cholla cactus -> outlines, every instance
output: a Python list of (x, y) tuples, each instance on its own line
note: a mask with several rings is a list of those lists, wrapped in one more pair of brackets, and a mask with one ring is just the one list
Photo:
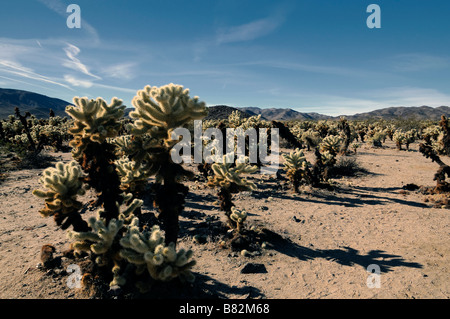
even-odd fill
[(127, 155), (131, 153), (133, 150), (133, 137), (130, 135), (122, 135), (111, 139), (110, 142), (116, 146), (116, 153), (118, 157), (122, 157)]
[(386, 133), (384, 131), (378, 130), (371, 130), (370, 133), (368, 133), (369, 138), (366, 140), (369, 142), (375, 147), (382, 147), (382, 144), (386, 137)]
[(234, 110), (228, 117), (228, 121), (229, 127), (235, 128), (240, 127), (244, 120), (241, 117), (241, 112), (237, 110)]
[(394, 133), (393, 138), (393, 139), (396, 143), (397, 148), (398, 150), (402, 150), (402, 145), (405, 144), (408, 138), (408, 137), (405, 132), (401, 131), (402, 130), (398, 130)]
[(208, 187), (219, 187), (218, 195), (220, 202), (220, 207), (227, 217), (229, 226), (233, 229), (237, 228), (236, 222), (230, 218), (231, 210), (234, 205), (232, 202), (232, 193), (237, 193), (241, 191), (249, 191), (254, 190), (257, 188), (255, 184), (242, 177), (243, 174), (250, 174), (256, 172), (257, 167), (248, 164), (248, 157), (242, 163), (233, 163), (232, 158), (234, 158), (234, 154), (227, 155), (223, 155), (222, 163), (215, 163), (211, 166), (214, 173), (214, 177), (208, 177)]
[(342, 141), (342, 140), (339, 136), (329, 135), (323, 139), (320, 145), (321, 152), (322, 151), (327, 151), (336, 156), (340, 149), (340, 145)]
[(336, 162), (336, 156), (332, 153), (329, 151), (324, 151), (320, 153), (321, 157), (321, 159), (322, 163), (326, 166), (333, 166)]
[(435, 141), (437, 140), (441, 133), (440, 127), (437, 125), (431, 125), (433, 126), (426, 127), (422, 132), (422, 137), (427, 144), (432, 144), (434, 140)]
[(307, 150), (309, 151), (312, 149), (310, 148), (315, 148), (320, 144), (321, 140), (320, 134), (317, 132), (311, 129), (309, 129), (303, 133), (301, 137), (301, 140), (305, 142), (307, 146)]
[[(105, 223), (101, 218), (91, 217), (88, 221), (90, 228), (91, 226), (92, 231), (86, 232), (75, 232), (73, 231), (68, 233), (68, 238), (75, 241), (71, 245), (76, 253), (93, 251), (92, 252), (97, 255), (102, 255), (108, 252), (112, 245), (118, 233), (123, 225), (123, 220), (111, 219), (107, 225)], [(95, 259), (99, 265), (103, 265), (105, 261), (100, 258)]]
[(450, 190), (450, 183), (445, 181), (446, 177), (450, 177), (450, 167), (443, 162), (438, 155), (436, 150), (429, 144), (419, 143), (419, 150), (426, 158), (430, 158), (434, 162), (436, 162), (439, 166), (439, 170), (434, 174), (434, 179), (436, 182), (436, 186), (432, 192), (435, 193), (448, 193)]
[(355, 155), (357, 153), (357, 149), (361, 147), (361, 144), (357, 143), (353, 143), (351, 146), (351, 147), (354, 151)]
[(350, 144), (352, 140), (352, 131), (347, 119), (341, 115), (340, 119), (340, 123), (339, 121), (338, 127), (341, 131), (341, 133), (343, 137), (343, 141), (340, 153), (344, 155), (347, 154), (347, 151)]
[(108, 222), (111, 219), (117, 219), (119, 213), (116, 203), (121, 198), (120, 181), (114, 165), (114, 160), (116, 160), (115, 145), (108, 143), (108, 138), (115, 138), (118, 134), (121, 128), (120, 118), (123, 116), (125, 107), (119, 99), (113, 98), (109, 105), (101, 98), (93, 99), (75, 97), (73, 100), (75, 106), (67, 106), (66, 111), (74, 120), (74, 126), (68, 130), (73, 135), (73, 139), (69, 143), (73, 148), (72, 153), (74, 157), (80, 164), (86, 174), (85, 182), (97, 191), (98, 196), (97, 205), (102, 205), (104, 209), (103, 213)]
[(115, 161), (115, 166), (120, 178), (121, 184), (121, 188), (124, 192), (128, 193), (132, 193), (136, 195), (141, 194), (147, 184), (149, 176), (148, 171), (144, 170), (142, 166), (138, 167), (134, 161), (130, 160), (125, 155), (119, 159)]
[(306, 159), (305, 154), (304, 156), (303, 150), (297, 149), (289, 154), (283, 154), (284, 161), (284, 165), (286, 172), (287, 177), (291, 180), (295, 192), (298, 193), (299, 191), (299, 187), (301, 180), (305, 178), (310, 164)]
[(178, 216), (184, 208), (184, 201), (188, 188), (178, 182), (184, 177), (193, 177), (192, 173), (186, 170), (179, 164), (173, 163), (171, 155), (171, 148), (179, 141), (172, 139), (172, 133), (174, 129), (187, 125), (194, 120), (200, 119), (206, 116), (208, 111), (205, 102), (199, 101), (198, 97), (191, 98), (188, 90), (179, 85), (171, 84), (160, 87), (146, 86), (143, 90), (139, 90), (132, 101), (135, 108), (129, 115), (135, 121), (129, 127), (130, 133), (136, 137), (133, 142), (137, 147), (131, 156), (138, 166), (144, 162), (148, 163), (146, 169), (149, 174), (155, 174), (158, 185), (155, 200), (155, 204), (160, 212), (158, 217), (161, 221), (165, 231), (167, 244), (171, 242), (176, 243), (178, 235)]
[(307, 162), (305, 155), (304, 156), (303, 150), (297, 149), (296, 150), (288, 154), (283, 154), (283, 159), (284, 157), (285, 161), (284, 165), (287, 170), (293, 170), (304, 169), (305, 165)]
[(55, 168), (51, 167), (44, 170), (42, 178), (40, 180), (46, 190), (34, 190), (32, 194), (45, 200), (45, 208), (39, 211), (43, 217), (53, 216), (57, 224), (63, 229), (67, 229), (71, 224), (75, 230), (87, 230), (87, 224), (81, 218), (79, 211), (83, 204), (77, 200), (77, 196), (86, 194), (82, 182), (83, 175), (80, 167), (74, 160), (66, 164), (58, 162)]
[(123, 247), (120, 252), (121, 257), (125, 258), (129, 262), (135, 265), (137, 274), (142, 274), (147, 270), (149, 274), (154, 280), (165, 281), (169, 281), (177, 277), (182, 280), (190, 282), (194, 281), (194, 276), (191, 271), (192, 267), (197, 263), (192, 258), (192, 251), (182, 249), (176, 251), (174, 242), (165, 246), (163, 234), (158, 226), (153, 226), (149, 231), (145, 230), (141, 232), (138, 225), (138, 220), (134, 219), (132, 223), (127, 227), (127, 231), (124, 236), (120, 241), (120, 245)]
[(441, 132), (438, 137), (436, 143), (436, 150), (438, 150), (439, 154), (444, 155), (450, 155), (450, 135), (449, 120), (443, 115), (442, 114), (440, 122), (439, 120), (439, 125)]
[(234, 221), (236, 224), (236, 229), (238, 233), (240, 233), (243, 227), (243, 225), (247, 218), (247, 212), (244, 210), (240, 210), (234, 207), (232, 207), (231, 210), (230, 219)]
[[(224, 155), (222, 163), (215, 163), (212, 165), (212, 169), (215, 173), (214, 177), (209, 177), (208, 184), (211, 187), (218, 187), (230, 189), (232, 193), (233, 192), (252, 190), (256, 190), (256, 185), (241, 176), (244, 174), (250, 174), (256, 172), (258, 168), (254, 166), (248, 164), (248, 159), (241, 163), (235, 163), (230, 160), (231, 156)], [(233, 156), (235, 154), (230, 154)]]
[(167, 139), (171, 141), (170, 134), (172, 129), (180, 127), (193, 120), (201, 119), (207, 115), (207, 110), (205, 102), (199, 101), (198, 97), (191, 98), (189, 95), (189, 89), (185, 89), (181, 86), (172, 83), (161, 87), (155, 87), (147, 86), (142, 90), (138, 91), (132, 102), (136, 109), (130, 113), (130, 117), (135, 119), (131, 133), (135, 135), (145, 134), (155, 126), (164, 128), (168, 134)]
[(384, 131), (388, 137), (389, 137), (391, 141), (393, 141), (393, 137), (396, 131), (396, 129), (394, 125), (390, 124), (384, 129)]
[(363, 143), (364, 141), (364, 139), (367, 133), (367, 126), (362, 123), (358, 123), (354, 124), (354, 129), (355, 133), (359, 136), (361, 142)]
[(261, 120), (261, 115), (259, 114), (260, 115), (251, 116), (242, 121), (242, 122), (238, 127), (242, 128), (244, 131), (251, 128), (256, 128), (254, 129), (263, 128), (270, 128), (271, 126), (270, 122), (269, 121)]
[(325, 120), (322, 120), (318, 121), (315, 127), (315, 130), (319, 133), (320, 137), (325, 138), (327, 135), (330, 128), (330, 127), (327, 121)]
[(126, 280), (124, 276), (120, 274), (123, 264), (121, 260), (119, 241), (123, 238), (124, 226), (132, 222), (138, 223), (138, 219), (134, 215), (135, 210), (141, 207), (144, 202), (135, 198), (130, 205), (122, 209), (118, 219), (112, 219), (108, 221), (101, 217), (101, 210), (98, 211), (97, 217), (91, 217), (88, 221), (91, 229), (88, 231), (76, 232), (78, 231), (72, 231), (68, 233), (68, 238), (72, 240), (71, 247), (74, 251), (76, 255), (82, 252), (92, 253), (95, 259), (95, 263), (100, 267), (106, 269), (110, 269), (113, 276), (110, 286), (118, 285), (121, 286), (125, 284)]
[(415, 142), (416, 141), (418, 137), (418, 133), (416, 129), (411, 129), (405, 133), (406, 135), (406, 139), (405, 143), (407, 150), (409, 150), (409, 146), (410, 144)]
[(73, 154), (75, 158), (80, 157), (87, 147), (90, 142), (94, 142), (100, 144), (104, 142), (107, 137), (116, 137), (121, 127), (121, 123), (118, 121), (124, 114), (125, 105), (122, 105), (122, 101), (114, 97), (109, 105), (100, 97), (95, 100), (86, 98), (74, 97), (73, 101), (76, 106), (67, 106), (66, 111), (74, 120), (74, 126), (68, 130), (75, 137), (69, 144), (74, 147)]

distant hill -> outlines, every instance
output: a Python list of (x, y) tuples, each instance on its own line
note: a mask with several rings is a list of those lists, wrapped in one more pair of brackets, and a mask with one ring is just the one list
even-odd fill
[(0, 118), (5, 118), (14, 113), (15, 106), (19, 107), (22, 115), (27, 111), (39, 118), (47, 118), (51, 108), (55, 113), (55, 115), (66, 116), (65, 110), (66, 106), (72, 104), (66, 101), (27, 91), (12, 89), (4, 89), (0, 88)]
[(213, 106), (209, 107), (209, 112), (205, 120), (217, 119), (220, 120), (227, 119), (230, 114), (235, 111), (239, 111), (241, 113), (241, 117), (246, 118), (250, 117), (251, 115), (237, 108), (232, 107), (223, 105), (216, 105), (218, 106)]
[(261, 118), (267, 120), (276, 120), (280, 121), (293, 120), (317, 120), (333, 118), (330, 116), (317, 113), (304, 113), (296, 111), (292, 109), (284, 108), (283, 109), (279, 108), (269, 108), (263, 109), (256, 107), (243, 107), (239, 109), (251, 115), (257, 115), (261, 114)]
[(435, 108), (427, 106), (421, 106), (419, 107), (392, 107), (375, 110), (370, 112), (362, 113), (346, 116), (350, 120), (361, 120), (369, 118), (376, 118), (389, 120), (402, 118), (407, 119), (413, 118), (418, 119), (422, 119), (439, 120), (443, 114), (447, 117), (450, 116), (450, 107), (446, 106), (435, 107)]

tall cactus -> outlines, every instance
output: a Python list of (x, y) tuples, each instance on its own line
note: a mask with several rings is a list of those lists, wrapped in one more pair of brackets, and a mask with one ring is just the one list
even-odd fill
[[(146, 162), (151, 173), (155, 175), (159, 183), (155, 200), (155, 204), (159, 209), (160, 213), (158, 217), (162, 224), (166, 233), (165, 239), (167, 244), (172, 242), (176, 244), (179, 230), (178, 221), (179, 215), (183, 210), (188, 188), (179, 182), (183, 177), (193, 177), (192, 173), (186, 170), (179, 164), (173, 162), (171, 155), (171, 149), (179, 140), (171, 138), (174, 129), (185, 126), (193, 120), (201, 119), (206, 116), (208, 111), (205, 102), (199, 101), (198, 97), (189, 97), (189, 90), (180, 85), (169, 84), (161, 87), (146, 86), (143, 90), (139, 90), (131, 102), (136, 109), (129, 114), (134, 121), (129, 127), (132, 134), (148, 141), (141, 145), (142, 147), (134, 153), (134, 158), (138, 164)], [(141, 143), (138, 138), (136, 143)]]
[(119, 212), (116, 203), (121, 197), (120, 180), (116, 170), (114, 161), (116, 161), (115, 146), (107, 141), (107, 138), (113, 138), (117, 136), (121, 127), (120, 119), (123, 117), (125, 107), (119, 99), (113, 98), (109, 106), (102, 98), (92, 99), (75, 97), (73, 100), (75, 106), (67, 106), (66, 111), (74, 120), (74, 126), (68, 130), (73, 135), (73, 139), (69, 143), (73, 148), (72, 153), (74, 157), (80, 164), (87, 175), (84, 181), (97, 191), (98, 195), (97, 205), (102, 205), (104, 209), (104, 216), (108, 221), (112, 219), (117, 219)]

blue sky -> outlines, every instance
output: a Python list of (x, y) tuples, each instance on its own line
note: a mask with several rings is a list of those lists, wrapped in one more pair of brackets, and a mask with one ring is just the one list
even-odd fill
[[(2, 3), (0, 13), (0, 87), (28, 90), (69, 101), (75, 96), (102, 97), (109, 101), (113, 97), (120, 97), (130, 108), (132, 96), (146, 85), (158, 86), (170, 83), (181, 84), (209, 105), (223, 104), (241, 107), (246, 106), (291, 108), (301, 112), (315, 112), (332, 115), (351, 114), (392, 106), (450, 105), (450, 1), (442, 0), (285, 0), (277, 1), (193, 0), (123, 1), (101, 0), (16, 0)], [(369, 29), (366, 24), (368, 4), (379, 4), (381, 11), (381, 29)], [(81, 9), (81, 29), (67, 28), (67, 5), (77, 3)]]

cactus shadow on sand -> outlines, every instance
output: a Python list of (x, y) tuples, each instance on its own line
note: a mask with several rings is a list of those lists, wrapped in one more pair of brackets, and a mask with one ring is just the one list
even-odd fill
[(310, 192), (302, 193), (298, 194), (273, 191), (261, 191), (252, 195), (256, 198), (265, 198), (270, 197), (301, 202), (307, 202), (319, 204), (334, 205), (348, 207), (362, 207), (368, 205), (385, 205), (393, 203), (409, 206), (423, 208), (429, 207), (427, 205), (421, 202), (397, 198), (387, 195), (403, 189), (400, 187), (391, 187), (387, 188), (379, 187), (365, 187), (353, 186), (349, 188), (335, 188), (333, 192), (329, 191), (324, 192), (317, 190)]
[(344, 247), (340, 249), (314, 249), (301, 246), (279, 235), (275, 234), (269, 243), (271, 248), (281, 253), (291, 257), (296, 258), (302, 261), (310, 260), (320, 258), (333, 261), (344, 266), (351, 266), (358, 265), (366, 268), (372, 264), (377, 264), (383, 274), (391, 271), (396, 267), (423, 268), (423, 265), (413, 262), (407, 262), (400, 256), (387, 253), (381, 250), (372, 250), (366, 254), (362, 254), (356, 249), (349, 247)]
[(176, 282), (170, 283), (157, 283), (150, 292), (139, 296), (136, 298), (167, 299), (230, 299), (255, 299), (264, 298), (264, 294), (257, 288), (250, 286), (241, 286), (243, 287), (231, 286), (219, 281), (207, 275), (193, 272), (195, 273), (195, 280), (194, 284), (187, 285)]

